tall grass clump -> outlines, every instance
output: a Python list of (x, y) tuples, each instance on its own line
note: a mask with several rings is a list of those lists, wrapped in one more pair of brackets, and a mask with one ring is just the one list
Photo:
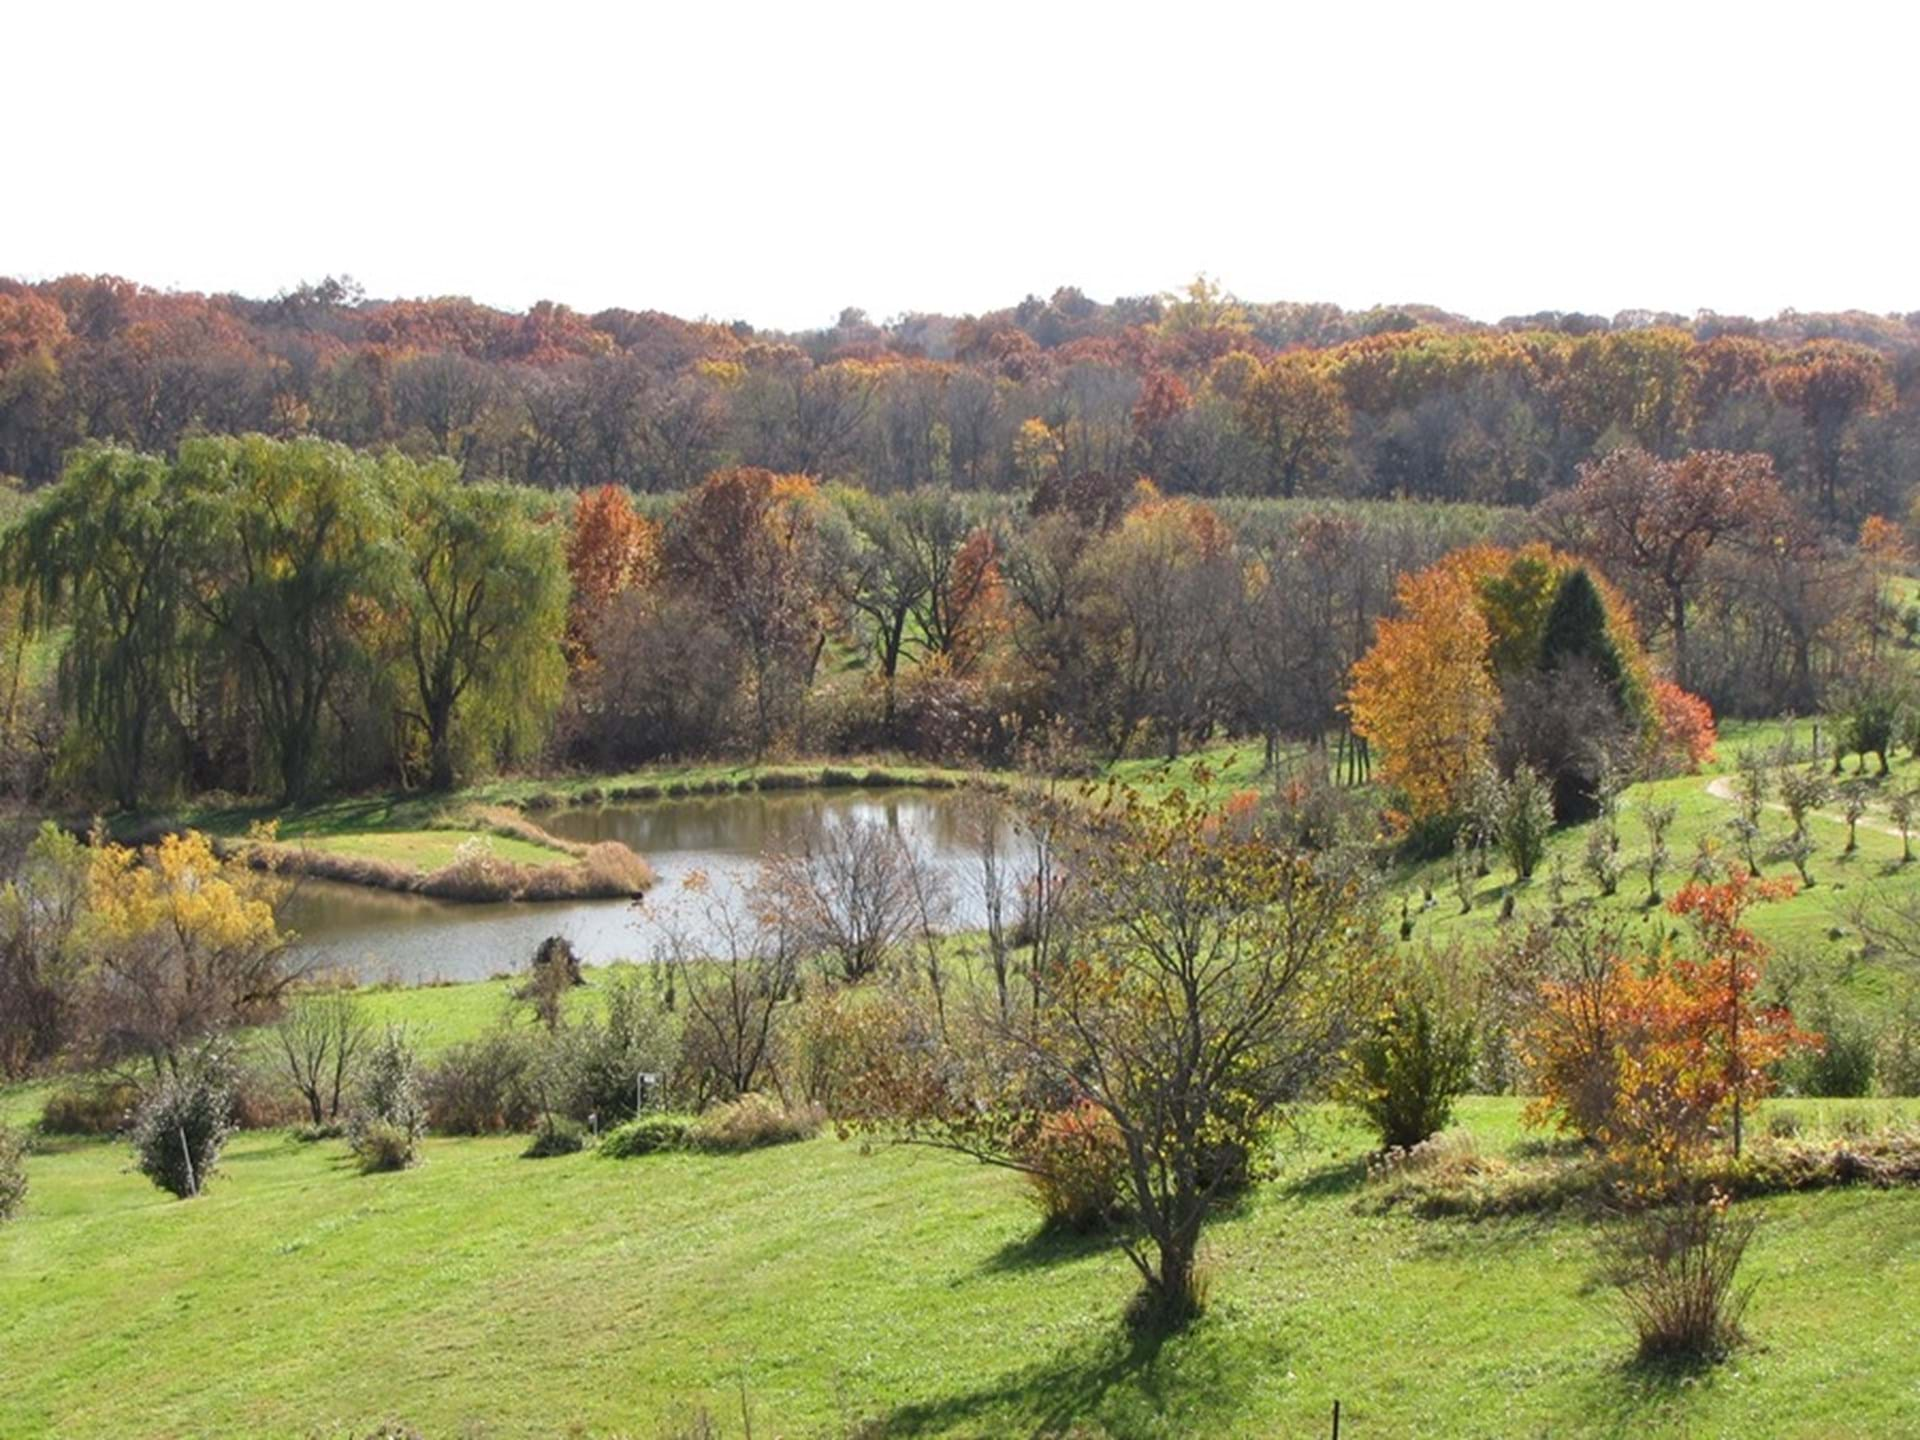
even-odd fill
[(1716, 1193), (1705, 1199), (1652, 1207), (1619, 1221), (1602, 1242), (1607, 1262), (1607, 1277), (1619, 1295), (1624, 1316), (1636, 1337), (1642, 1361), (1696, 1363), (1721, 1360), (1744, 1339), (1740, 1323), (1753, 1287), (1738, 1280), (1738, 1272), (1757, 1225), (1755, 1216), (1730, 1214), (1726, 1197)]

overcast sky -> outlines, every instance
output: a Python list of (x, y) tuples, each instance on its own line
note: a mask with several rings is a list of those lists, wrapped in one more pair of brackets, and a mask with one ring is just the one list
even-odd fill
[(1169, 289), (1204, 271), (1246, 299), (1424, 301), (1486, 319), (1539, 310), (1920, 310), (1919, 6), (1531, 3), (1523, 5), (1161, 4), (634, 4), (137, 5), (123, 10), (76, 2), (17, 4), (7, 16), (8, 210), (0, 213), (0, 272), (36, 279), (73, 271), (118, 273), (153, 285), (265, 295), (329, 273), (351, 273), (375, 296), (462, 294), (512, 309), (549, 297), (589, 310), (617, 304), (791, 328), (821, 324), (850, 304), (883, 319), (913, 309), (976, 313), (1071, 282), (1099, 299)]

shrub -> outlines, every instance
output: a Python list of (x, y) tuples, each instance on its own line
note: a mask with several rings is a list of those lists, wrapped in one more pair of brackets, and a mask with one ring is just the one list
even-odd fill
[(1725, 1191), (1745, 1196), (1863, 1184), (1876, 1188), (1920, 1185), (1920, 1130), (1888, 1127), (1866, 1134), (1824, 1139), (1804, 1139), (1793, 1136), (1770, 1138), (1756, 1144), (1737, 1161), (1729, 1159), (1709, 1169), (1704, 1176)]
[(1392, 997), (1374, 1016), (1348, 1051), (1352, 1069), (1342, 1093), (1376, 1131), (1383, 1148), (1412, 1147), (1443, 1130), (1451, 1120), (1454, 1102), (1466, 1089), (1472, 1077), (1476, 1047), (1474, 1022), (1462, 1007), (1449, 1003), (1444, 976), (1424, 965), (1401, 976)]
[(738, 1151), (808, 1139), (817, 1134), (826, 1119), (818, 1107), (807, 1105), (789, 1107), (771, 1097), (755, 1092), (707, 1110), (694, 1121), (688, 1137), (694, 1148), (713, 1151)]
[(524, 1037), (505, 1030), (498, 1030), (452, 1047), (424, 1073), (420, 1086), (428, 1124), (443, 1134), (473, 1135), (530, 1128), (537, 1110), (529, 1092), (529, 1069), (533, 1062), (531, 1047)]
[(1628, 1217), (1603, 1239), (1609, 1281), (1616, 1287), (1643, 1359), (1695, 1361), (1720, 1359), (1742, 1340), (1739, 1323), (1752, 1289), (1737, 1283), (1737, 1272), (1756, 1226), (1753, 1216), (1729, 1216), (1726, 1198), (1716, 1195), (1706, 1200), (1658, 1207)]
[(676, 1019), (657, 1002), (647, 982), (638, 971), (623, 971), (604, 981), (604, 1017), (582, 1021), (559, 1033), (555, 1063), (555, 1108), (583, 1125), (593, 1116), (606, 1126), (636, 1114), (636, 1076), (641, 1073), (672, 1074), (678, 1052)]
[(0, 1126), (0, 1223), (13, 1218), (23, 1206), (27, 1192), (28, 1184), (24, 1166), (25, 1146), (22, 1139), (4, 1126)]
[(815, 987), (787, 1012), (782, 1023), (788, 1051), (782, 1086), (833, 1115), (858, 1088), (863, 1077), (881, 1071), (888, 1057), (907, 1041), (904, 1032), (906, 1022), (892, 996), (874, 992), (858, 993), (845, 987)]
[(1871, 1094), (1878, 1060), (1876, 1037), (1856, 1018), (1841, 1013), (1827, 1004), (1815, 1010), (1811, 1027), (1822, 1036), (1822, 1043), (1795, 1054), (1785, 1066), (1785, 1083), (1798, 1094), (1828, 1098), (1862, 1097)]
[(47, 1134), (96, 1136), (115, 1135), (126, 1127), (139, 1100), (138, 1088), (124, 1080), (111, 1079), (63, 1085), (48, 1098), (38, 1127)]
[(301, 1097), (273, 1073), (256, 1066), (249, 1065), (238, 1068), (232, 1076), (230, 1118), (238, 1130), (276, 1129), (295, 1125), (308, 1118), (308, 1109)]
[(364, 1173), (396, 1171), (411, 1167), (417, 1159), (417, 1135), (400, 1125), (377, 1119), (368, 1119), (349, 1127), (349, 1141)]
[(348, 1125), (348, 1140), (364, 1172), (405, 1169), (417, 1160), (418, 1142), (425, 1124), (425, 1111), (420, 1096), (416, 1057), (403, 1030), (391, 1026), (370, 1055), (363, 1073), (360, 1091)]
[(1494, 811), (1481, 820), (1496, 835), (1499, 848), (1521, 882), (1530, 879), (1545, 851), (1554, 816), (1551, 786), (1535, 771), (1522, 765), (1493, 791)]
[(548, 1122), (540, 1127), (522, 1154), (522, 1158), (531, 1159), (551, 1158), (576, 1153), (584, 1148), (584, 1139), (579, 1129), (564, 1122)]
[(1904, 996), (1892, 1021), (1881, 1036), (1876, 1061), (1882, 1092), (1894, 1096), (1920, 1095), (1920, 991), (1911, 991)]
[(230, 1076), (215, 1058), (184, 1074), (165, 1078), (141, 1103), (135, 1115), (131, 1134), (138, 1169), (158, 1186), (179, 1198), (191, 1198), (201, 1194), (215, 1170), (221, 1151), (232, 1132)]
[(685, 1148), (688, 1144), (693, 1122), (689, 1117), (669, 1114), (648, 1114), (605, 1133), (600, 1139), (598, 1151), (604, 1158), (627, 1159), (644, 1155)]
[(1656, 679), (1651, 687), (1658, 728), (1657, 766), (1664, 773), (1693, 773), (1713, 759), (1717, 736), (1712, 711), (1707, 702), (1668, 680)]
[(1085, 1233), (1110, 1222), (1122, 1209), (1122, 1187), (1126, 1179), (1127, 1155), (1120, 1131), (1109, 1113), (1085, 1101), (1047, 1116), (1021, 1158), (1029, 1168), (1023, 1172), (1046, 1225)]

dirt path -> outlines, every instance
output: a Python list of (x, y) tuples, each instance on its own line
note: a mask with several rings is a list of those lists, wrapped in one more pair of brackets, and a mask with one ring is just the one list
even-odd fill
[[(1719, 776), (1710, 781), (1706, 788), (1708, 794), (1719, 800), (1738, 805), (1741, 799), (1733, 776)], [(1895, 826), (1877, 821), (1869, 817), (1863, 817), (1858, 823), (1860, 828), (1896, 838), (1901, 838), (1901, 831)], [(1823, 810), (1809, 811), (1811, 818), (1821, 819), (1843, 828), (1849, 823), (1843, 815)], [(1764, 808), (1784, 814), (1790, 814), (1786, 805), (1769, 800)]]

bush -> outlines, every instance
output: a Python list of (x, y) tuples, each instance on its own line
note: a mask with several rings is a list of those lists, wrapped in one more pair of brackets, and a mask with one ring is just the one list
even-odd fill
[(308, 1110), (302, 1098), (274, 1074), (253, 1066), (245, 1066), (236, 1071), (232, 1078), (230, 1119), (238, 1130), (278, 1129), (296, 1125), (308, 1118)]
[(348, 1140), (365, 1173), (409, 1168), (417, 1158), (418, 1142), (424, 1128), (425, 1112), (420, 1096), (416, 1057), (403, 1030), (390, 1027), (368, 1059), (356, 1103), (348, 1124)]
[(18, 1214), (24, 1203), (28, 1187), (24, 1164), (25, 1146), (22, 1138), (4, 1126), (0, 1126), (0, 1223), (9, 1220)]
[(908, 1043), (903, 1016), (889, 995), (856, 992), (843, 987), (815, 986), (785, 1013), (782, 1027), (787, 1045), (782, 1088), (835, 1115), (868, 1075), (882, 1073), (888, 1057), (899, 1054), (898, 1047)]
[(1447, 1128), (1456, 1098), (1466, 1090), (1473, 1072), (1476, 1044), (1472, 1018), (1449, 1004), (1437, 973), (1424, 969), (1408, 976), (1386, 1005), (1375, 1015), (1348, 1053), (1353, 1068), (1342, 1093), (1376, 1131), (1383, 1148), (1410, 1148)]
[(818, 1133), (826, 1117), (816, 1106), (787, 1107), (777, 1100), (758, 1093), (751, 1093), (708, 1110), (694, 1121), (688, 1137), (694, 1148), (713, 1151), (738, 1151), (808, 1139)]
[(1707, 1200), (1657, 1207), (1625, 1219), (1603, 1240), (1609, 1280), (1618, 1289), (1627, 1320), (1636, 1333), (1641, 1359), (1694, 1361), (1722, 1359), (1742, 1338), (1739, 1322), (1752, 1289), (1737, 1283), (1737, 1272), (1757, 1223), (1751, 1216), (1730, 1217), (1725, 1199), (1717, 1195)]
[(522, 1158), (531, 1159), (551, 1158), (577, 1153), (584, 1148), (584, 1139), (578, 1128), (562, 1122), (543, 1124), (522, 1153)]
[(210, 1060), (188, 1074), (166, 1078), (140, 1104), (133, 1122), (131, 1135), (138, 1169), (161, 1188), (180, 1198), (192, 1198), (202, 1193), (216, 1169), (220, 1153), (232, 1132), (232, 1095), (229, 1076), (217, 1060)]
[(48, 1098), (38, 1126), (46, 1134), (96, 1136), (114, 1135), (126, 1128), (139, 1101), (139, 1092), (133, 1084), (122, 1079), (64, 1085)]
[(531, 1127), (538, 1109), (530, 1095), (529, 1074), (533, 1061), (532, 1048), (525, 1037), (497, 1029), (477, 1039), (454, 1046), (426, 1071), (420, 1084), (428, 1123), (435, 1131), (446, 1134), (477, 1135), (506, 1130), (523, 1130)]
[(1085, 1101), (1047, 1116), (1020, 1158), (1029, 1168), (1023, 1172), (1046, 1225), (1085, 1233), (1105, 1225), (1120, 1213), (1128, 1163), (1124, 1141), (1110, 1114)]
[(684, 1148), (688, 1145), (693, 1122), (689, 1117), (667, 1114), (650, 1114), (629, 1122), (605, 1133), (600, 1140), (597, 1152), (610, 1159), (627, 1159), (645, 1155)]
[(1878, 1060), (1876, 1036), (1855, 1018), (1839, 1013), (1830, 1006), (1823, 1006), (1815, 1012), (1811, 1027), (1821, 1035), (1823, 1044), (1795, 1054), (1784, 1068), (1786, 1085), (1800, 1095), (1828, 1098), (1862, 1097), (1871, 1094)]
[(417, 1160), (417, 1135), (400, 1125), (377, 1119), (368, 1119), (356, 1126), (350, 1124), (349, 1141), (364, 1174), (403, 1170), (412, 1166)]
[(636, 1076), (641, 1073), (672, 1074), (679, 1047), (674, 1019), (656, 1000), (647, 981), (636, 971), (624, 971), (604, 982), (604, 1018), (583, 1021), (562, 1032), (557, 1039), (555, 1108), (582, 1125), (594, 1117), (608, 1126), (636, 1114)]

